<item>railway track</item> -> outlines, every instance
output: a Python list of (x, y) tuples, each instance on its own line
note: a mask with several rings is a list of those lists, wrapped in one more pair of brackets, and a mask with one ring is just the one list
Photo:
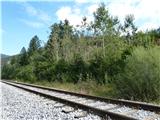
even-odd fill
[[(67, 107), (64, 107), (64, 110), (62, 110), (66, 113), (72, 112), (78, 109), (82, 109), (84, 111), (95, 114), (102, 117), (102, 118), (112, 120), (112, 119), (117, 120), (160, 120), (160, 106), (139, 102), (123, 100), (110, 99), (99, 97), (88, 95), (71, 92), (67, 91), (50, 88), (36, 85), (10, 81), (1, 81), (1, 82), (20, 88), (25, 90), (39, 95), (50, 99), (55, 100), (61, 103), (63, 103), (63, 105), (67, 105)], [(74, 117), (77, 118), (85, 116), (87, 113), (85, 112), (81, 112), (83, 113)]]

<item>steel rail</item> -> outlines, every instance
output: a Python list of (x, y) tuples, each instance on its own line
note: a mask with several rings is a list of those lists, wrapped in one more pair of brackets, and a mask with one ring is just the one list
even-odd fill
[(50, 87), (45, 87), (43, 86), (30, 84), (26, 83), (12, 81), (8, 81), (10, 82), (23, 85), (34, 87), (39, 88), (46, 90), (53, 91), (57, 92), (62, 93), (73, 95), (86, 98), (94, 100), (97, 100), (105, 102), (114, 104), (123, 105), (134, 108), (139, 109), (141, 109), (151, 111), (158, 113), (160, 113), (160, 107), (159, 105), (155, 105), (141, 102), (126, 100), (124, 100), (114, 99), (101, 97), (89, 95), (77, 93), (64, 90), (52, 88)]
[[(105, 110), (103, 110), (96, 108), (90, 106), (75, 102), (61, 98), (54, 96), (50, 95), (46, 93), (41, 92), (34, 90), (29, 89), (25, 87), (19, 86), (20, 83), (11, 82), (1, 81), (2, 82), (9, 85), (22, 89), (35, 94), (42, 96), (49, 99), (54, 100), (67, 105), (72, 106), (72, 107), (81, 109), (85, 111), (89, 111), (87, 112), (92, 113), (94, 114), (102, 117), (103, 118), (109, 120), (107, 119), (111, 120), (109, 119), (116, 120), (138, 120), (135, 118), (124, 115), (112, 112)], [(27, 86), (29, 86), (28, 84)], [(32, 87), (34, 87), (33, 85)]]

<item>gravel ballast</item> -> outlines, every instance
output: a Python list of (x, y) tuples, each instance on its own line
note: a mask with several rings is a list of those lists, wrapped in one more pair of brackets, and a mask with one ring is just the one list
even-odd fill
[[(55, 101), (51, 100), (45, 98), (28, 92), (18, 88), (5, 84), (0, 82), (1, 91), (0, 96), (1, 94), (0, 101), (1, 101), (0, 106), (0, 112), (1, 116), (0, 120), (73, 120), (75, 119), (74, 116), (80, 112), (78, 111), (82, 111), (83, 110), (78, 110), (65, 114), (67, 113), (62, 112), (63, 107), (56, 107), (60, 105), (62, 106), (64, 106), (59, 103)], [(98, 120), (102, 119), (98, 116), (91, 114), (87, 114), (87, 116), (82, 118), (77, 119), (75, 120)]]
[[(93, 101), (93, 100), (89, 101), (89, 99), (83, 98), (84, 97), (79, 97), (72, 95), (61, 93), (53, 91), (46, 90), (33, 87), (29, 86), (18, 85), (18, 86), (22, 86), (36, 91), (44, 92), (51, 95), (56, 96), (60, 98), (64, 98), (69, 100), (74, 101), (78, 103), (82, 103), (86, 105), (93, 106), (103, 103), (104, 102), (97, 101)], [(157, 114), (156, 114), (153, 112), (142, 110), (137, 110), (135, 113), (134, 111), (132, 115), (132, 111), (129, 115), (128, 113), (128, 116), (133, 117), (137, 119), (144, 120), (150, 117), (151, 116), (156, 116), (158, 115), (158, 118), (154, 119), (155, 120), (160, 120), (160, 119), (159, 115)], [(135, 109), (134, 108), (130, 108), (125, 106), (120, 106), (120, 108), (114, 109), (109, 110), (109, 111), (117, 113), (127, 115), (125, 114), (131, 111)], [(118, 105), (107, 103), (105, 105), (104, 103), (101, 107), (101, 105), (96, 107), (96, 108), (106, 110), (104, 109), (108, 110), (107, 109), (116, 107)], [(87, 102), (88, 100), (89, 102)], [(73, 99), (74, 98), (76, 99)], [(99, 103), (96, 103), (97, 102)]]
[[(80, 97), (72, 95), (62, 93), (53, 91), (46, 90), (29, 86), (19, 85), (17, 86), (22, 86), (22, 87), (40, 92), (49, 94), (49, 95), (58, 97), (64, 99), (68, 99), (66, 100), (72, 101), (83, 104), (93, 107), (95, 107), (99, 109), (106, 110), (112, 112), (129, 116), (137, 119), (144, 120), (145, 120), (149, 118), (154, 118), (154, 117), (156, 118), (152, 120), (160, 120), (160, 115), (150, 111), (140, 110), (133, 108), (131, 108), (124, 106), (108, 103), (100, 101), (96, 101), (91, 99), (83, 98), (85, 97)], [(83, 119), (90, 120), (94, 119), (96, 120), (100, 119), (100, 117), (93, 115), (89, 114), (88, 116), (87, 114), (87, 117), (80, 118), (83, 120)], [(76, 119), (73, 117), (77, 114), (77, 110), (73, 112), (71, 112), (68, 114), (67, 114), (68, 116), (63, 118), (62, 119), (68, 119), (67, 117), (68, 117), (69, 116), (69, 118), (70, 119)], [(62, 106), (60, 109), (60, 113), (62, 110)], [(70, 115), (72, 116), (70, 118), (69, 114)], [(54, 106), (56, 106), (55, 104)], [(54, 119), (56, 119), (55, 117)]]

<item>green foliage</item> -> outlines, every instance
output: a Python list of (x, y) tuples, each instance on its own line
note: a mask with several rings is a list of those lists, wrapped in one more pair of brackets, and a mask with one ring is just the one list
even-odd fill
[(26, 67), (19, 68), (19, 71), (16, 76), (17, 79), (29, 81), (34, 82), (36, 79), (35, 75), (34, 75), (32, 66), (24, 66)]
[[(115, 36), (113, 36), (108, 40), (109, 39), (105, 40), (106, 42), (105, 49), (106, 53), (105, 51), (106, 54), (104, 58), (106, 73), (110, 78), (123, 71), (123, 68), (125, 65), (124, 66), (125, 56), (129, 55), (125, 53), (128, 51), (129, 53), (129, 46), (122, 40), (124, 39), (121, 39)], [(113, 40), (110, 40), (111, 39)]]
[(29, 44), (28, 52), (29, 56), (33, 55), (34, 53), (35, 52), (39, 50), (41, 46), (40, 43), (40, 41), (37, 35), (35, 35), (31, 40)]
[(75, 59), (71, 62), (69, 67), (68, 74), (70, 77), (69, 77), (71, 82), (77, 83), (77, 82), (81, 81), (85, 81), (87, 77), (88, 70), (88, 66), (84, 61), (80, 55), (75, 55)]
[(110, 16), (108, 11), (105, 7), (105, 4), (103, 3), (102, 2), (96, 12), (94, 12), (94, 22), (92, 26), (96, 35), (107, 35), (114, 34), (115, 30), (114, 32), (114, 26), (120, 22), (118, 20), (115, 16), (115, 18), (111, 16)]
[(95, 59), (91, 60), (90, 63), (89, 70), (91, 74), (92, 78), (93, 78), (98, 82), (96, 83), (103, 84), (105, 83), (105, 64), (102, 57), (100, 56), (96, 56)]
[(54, 67), (54, 71), (53, 71), (55, 75), (55, 80), (62, 82), (63, 82), (67, 81), (65, 77), (64, 76), (68, 77), (66, 76), (68, 68), (68, 63), (63, 59), (62, 59), (56, 62)]
[(153, 42), (157, 45), (160, 45), (160, 26), (158, 29), (154, 29), (147, 32), (147, 33), (151, 38)]
[(124, 35), (125, 35), (126, 40), (128, 44), (133, 44), (134, 40), (134, 36), (137, 30), (137, 28), (134, 23), (134, 16), (132, 15), (128, 15), (125, 17), (124, 26), (122, 26), (122, 30)]
[(52, 77), (52, 76), (53, 72), (52, 74), (50, 70), (51, 68), (51, 63), (49, 63), (49, 60), (48, 62), (43, 54), (39, 55), (41, 54), (37, 54), (34, 58), (33, 63), (34, 69), (33, 67), (33, 72), (35, 75), (38, 81), (39, 80), (47, 80), (51, 81)]
[[(20, 66), (24, 66), (28, 64), (29, 62), (27, 53), (25, 47), (23, 47), (20, 53), (19, 58), (19, 64)], [(12, 61), (13, 61), (13, 60), (12, 59)]]
[(66, 20), (65, 19), (64, 24), (61, 20), (58, 24), (56, 23), (51, 26), (51, 31), (48, 42), (47, 43), (45, 48), (47, 52), (47, 55), (51, 61), (56, 61), (54, 60), (58, 61), (59, 59), (63, 59), (68, 58), (68, 55), (66, 49), (70, 49), (71, 48), (69, 44), (71, 44), (71, 42), (74, 37), (73, 29), (71, 25), (70, 25), (68, 20)]
[(16, 67), (9, 64), (5, 64), (2, 69), (2, 73), (1, 74), (3, 79), (14, 79), (15, 77), (15, 72), (16, 74), (15, 68)]
[(136, 46), (139, 46), (148, 47), (152, 45), (153, 45), (153, 40), (151, 35), (147, 33), (145, 33), (141, 31), (137, 33), (136, 34), (134, 37), (134, 42), (132, 43)]
[(15, 56), (13, 56), (10, 62), (11, 66), (12, 65), (17, 63), (17, 57)]
[(160, 56), (160, 47), (157, 47), (146, 49), (142, 47), (139, 47), (134, 50), (131, 56), (127, 58), (126, 62), (126, 66), (124, 72), (118, 75), (116, 80), (115, 81), (115, 82), (117, 93), (121, 98), (137, 100), (146, 101), (153, 101), (159, 99), (160, 99)]
[(101, 49), (97, 48), (95, 52), (95, 58), (90, 60), (90, 70), (89, 70), (93, 79), (97, 80), (98, 83), (103, 84), (107, 82), (105, 81), (110, 81), (110, 79), (117, 74), (122, 71), (123, 71), (124, 61), (126, 57), (125, 56), (129, 55), (126, 53), (129, 49), (128, 45), (124, 43), (124, 41), (119, 38), (115, 36), (109, 37), (108, 35), (105, 39), (105, 55), (104, 57), (102, 53), (103, 49)]

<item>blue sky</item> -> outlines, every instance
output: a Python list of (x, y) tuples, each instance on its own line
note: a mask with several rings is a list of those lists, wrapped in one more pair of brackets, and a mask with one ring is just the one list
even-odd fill
[(135, 22), (139, 29), (140, 30), (144, 30), (148, 29), (157, 28), (160, 26), (160, 10), (158, 5), (158, 0), (147, 1), (145, 0), (103, 0), (105, 1), (97, 0), (48, 0), (36, 2), (39, 0), (19, 0), (15, 1), (9, 0), (7, 1), (2, 1), (1, 4), (1, 29), (0, 29), (2, 37), (2, 42), (1, 40), (2, 46), (1, 53), (11, 55), (18, 54), (23, 46), (27, 48), (30, 40), (34, 35), (38, 35), (39, 38), (44, 42), (46, 42), (48, 38), (50, 30), (49, 31), (49, 26), (54, 23), (67, 18), (73, 26), (80, 24), (82, 16), (87, 16), (89, 22), (93, 20), (92, 13), (97, 9), (99, 2), (104, 2), (111, 15), (118, 16), (122, 23), (124, 18), (128, 14), (134, 14), (135, 18)]
[[(24, 45), (27, 49), (30, 40), (34, 35), (38, 35), (38, 36), (42, 41), (46, 42), (46, 40), (48, 39), (49, 31), (50, 33), (49, 26), (54, 23), (58, 21), (55, 14), (54, 14), (56, 11), (60, 6), (56, 4), (60, 4), (62, 3), (51, 2), (53, 3), (47, 2), (29, 2), (25, 3), (19, 2), (2, 2), (2, 18), (1, 16), (2, 24), (2, 53), (8, 54), (11, 55), (19, 53), (19, 52)], [(69, 2), (65, 3), (64, 1), (62, 5), (66, 5), (70, 4)]]

